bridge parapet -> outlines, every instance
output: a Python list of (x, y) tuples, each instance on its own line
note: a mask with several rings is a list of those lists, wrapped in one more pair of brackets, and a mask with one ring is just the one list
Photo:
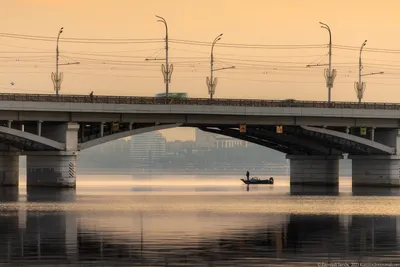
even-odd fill
[[(260, 107), (291, 107), (314, 108), (350, 109), (373, 109), (396, 110), (400, 110), (400, 104), (396, 103), (373, 103), (366, 102), (362, 103), (354, 102), (348, 102), (338, 101), (329, 103), (325, 101), (283, 100), (248, 99), (229, 99), (215, 98), (211, 100), (208, 98), (169, 98), (167, 105), (199, 105), (222, 106), (237, 106)], [(0, 94), (0, 101), (41, 102), (76, 103), (81, 103), (120, 104), (129, 104), (162, 105), (166, 105), (166, 99), (162, 97), (125, 96), (120, 96), (98, 95), (91, 97), (88, 95), (58, 95), (58, 96), (51, 94)]]

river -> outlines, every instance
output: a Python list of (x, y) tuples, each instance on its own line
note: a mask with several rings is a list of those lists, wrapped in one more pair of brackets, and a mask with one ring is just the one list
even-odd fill
[(19, 188), (0, 188), (0, 262), (5, 266), (55, 266), (234, 266), (327, 266), (331, 264), (368, 263), (400, 265), (400, 189), (361, 188), (351, 189), (351, 179), (345, 177), (340, 179), (340, 186), (335, 189), (296, 186), (291, 188), (288, 177), (275, 177), (275, 185), (246, 186), (241, 184), (240, 177), (226, 176), (171, 176), (133, 177), (126, 175), (82, 175), (78, 177), (76, 189), (26, 189), (23, 177)]

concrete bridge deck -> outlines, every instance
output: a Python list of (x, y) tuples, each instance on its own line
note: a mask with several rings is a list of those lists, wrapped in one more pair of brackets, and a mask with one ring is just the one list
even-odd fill
[(29, 121), (50, 121), (99, 122), (103, 121), (136, 122), (180, 123), (193, 124), (203, 123), (210, 124), (233, 124), (242, 123), (264, 125), (279, 125), (332, 126), (400, 128), (400, 104), (374, 103), (365, 103), (361, 104), (350, 102), (334, 102), (330, 103), (317, 101), (294, 101), (239, 99), (216, 99), (212, 100), (196, 98), (186, 99), (170, 99), (166, 105), (166, 99), (149, 97), (111, 96), (95, 96), (92, 100), (89, 96), (75, 95), (63, 95), (57, 96), (49, 95), (11, 94), (0, 94), (0, 120)]

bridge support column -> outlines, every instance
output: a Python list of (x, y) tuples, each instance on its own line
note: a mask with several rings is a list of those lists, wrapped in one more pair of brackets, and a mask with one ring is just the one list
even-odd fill
[(400, 187), (400, 155), (359, 155), (350, 155), (349, 157), (352, 161), (352, 186), (369, 186)]
[(290, 160), (290, 184), (309, 185), (337, 186), (339, 182), (339, 159), (343, 159), (343, 155), (319, 155), (315, 156), (311, 155), (287, 155), (286, 158)]
[(42, 129), (43, 136), (65, 143), (65, 151), (50, 151), (24, 152), (27, 156), (27, 186), (60, 187), (76, 187), (76, 160), (78, 152), (78, 138), (79, 124), (70, 122), (53, 127), (49, 127)]
[(58, 187), (76, 187), (76, 160), (77, 156), (75, 152), (63, 153), (50, 155), (43, 152), (41, 155), (39, 151), (34, 154), (27, 154), (27, 186)]
[(15, 153), (11, 153), (7, 152), (9, 153), (1, 153), (0, 156), (0, 186), (18, 186), (19, 184), (19, 155)]

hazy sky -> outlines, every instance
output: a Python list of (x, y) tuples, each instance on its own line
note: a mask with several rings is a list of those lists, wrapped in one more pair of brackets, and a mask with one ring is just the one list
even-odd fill
[[(327, 100), (327, 93), (323, 72), (324, 67), (306, 68), (309, 63), (327, 64), (328, 31), (320, 28), (319, 21), (325, 22), (332, 28), (333, 45), (350, 46), (350, 49), (333, 48), (333, 66), (338, 72), (332, 94), (332, 100), (356, 101), (353, 82), (357, 80), (359, 48), (364, 40), (369, 39), (363, 53), (364, 73), (384, 71), (384, 75), (365, 76), (366, 86), (365, 101), (397, 102), (400, 70), (399, 1), (339, 0), (335, 1), (293, 0), (272, 1), (268, 0), (204, 0), (200, 1), (174, 0), (165, 1), (157, 0), (136, 1), (128, 0), (98, 1), (92, 0), (0, 0), (0, 89), (4, 92), (55, 93), (50, 76), (55, 64), (55, 41), (18, 39), (4, 37), (3, 33), (55, 37), (60, 27), (65, 27), (60, 42), (60, 63), (82, 62), (80, 65), (60, 66), (64, 76), (61, 93), (87, 94), (92, 90), (97, 94), (144, 95), (151, 96), (165, 90), (160, 69), (161, 61), (144, 61), (146, 57), (164, 58), (164, 26), (156, 21), (155, 14), (162, 16), (168, 21), (170, 42), (170, 62), (174, 64), (171, 92), (188, 92), (191, 97), (208, 97), (205, 77), (209, 75), (210, 46), (178, 43), (175, 39), (210, 43), (220, 33), (225, 33), (220, 43), (239, 44), (232, 48), (216, 46), (214, 51), (217, 68), (235, 65), (236, 69), (215, 72), (219, 80), (215, 98), (250, 98), (279, 99), (290, 98), (316, 100)], [(77, 43), (63, 42), (62, 38), (109, 39), (159, 39), (159, 42), (114, 44), (96, 43)], [(168, 138), (192, 136), (191, 131), (178, 130), (167, 133)], [(368, 50), (373, 48), (392, 49), (384, 53)], [(316, 48), (305, 48), (298, 45), (317, 45)], [(242, 44), (251, 44), (254, 48), (243, 48)], [(255, 49), (254, 45), (267, 45)]]

